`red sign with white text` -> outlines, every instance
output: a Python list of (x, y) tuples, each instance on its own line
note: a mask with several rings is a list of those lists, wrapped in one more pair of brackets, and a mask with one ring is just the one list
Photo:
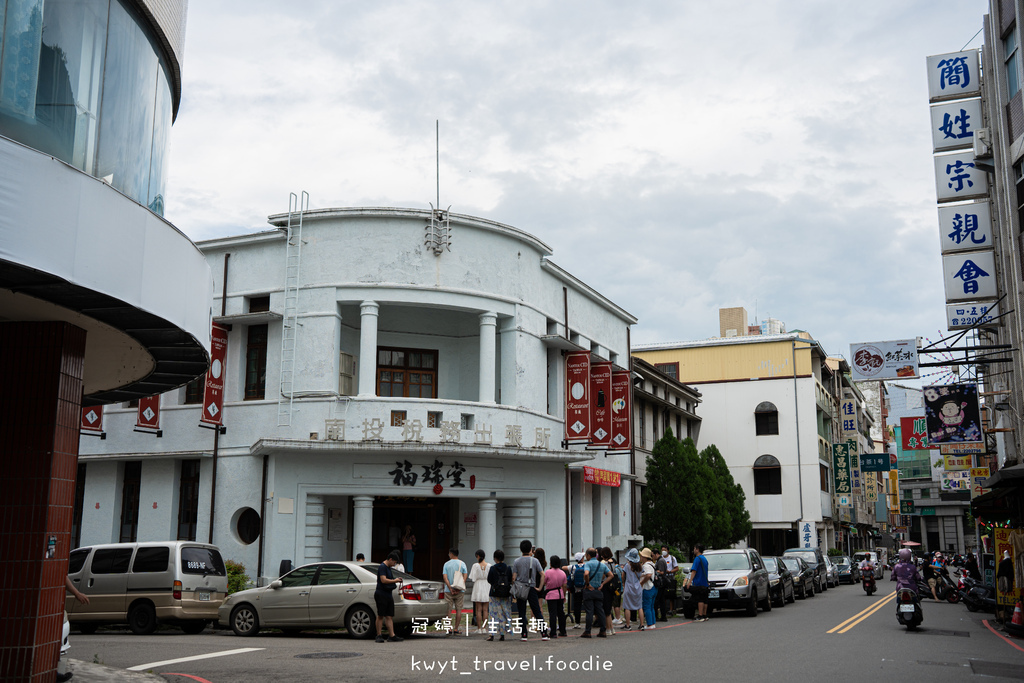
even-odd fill
[(902, 449), (906, 451), (911, 450), (930, 450), (928, 442), (928, 438), (927, 421), (925, 416), (916, 416), (914, 417), (901, 417), (900, 421)]
[(611, 439), (612, 368), (612, 363), (595, 363), (591, 365), (590, 377), (591, 403), (590, 407), (592, 432), (590, 442), (591, 447), (606, 448), (611, 445)]
[(621, 487), (621, 481), (620, 473), (591, 467), (584, 466), (584, 481), (588, 483), (614, 487)]
[(580, 352), (570, 352), (566, 354), (566, 390), (565, 435), (566, 440), (571, 443), (588, 443), (591, 437), (590, 390), (590, 353), (586, 351)]
[(103, 431), (103, 410), (102, 406), (96, 406), (94, 407), (83, 407), (81, 417), (80, 430), (83, 431), (99, 433)]
[(152, 430), (159, 430), (160, 418), (160, 395), (153, 396), (139, 399), (136, 428)]
[(219, 426), (223, 425), (224, 381), (227, 344), (227, 331), (215, 324), (212, 326), (211, 341), (211, 361), (206, 377), (204, 393), (203, 410), (200, 421), (201, 425)]
[(632, 447), (632, 385), (630, 372), (626, 371), (612, 373), (612, 390), (611, 399), (612, 417), (611, 440), (610, 450), (617, 451), (630, 451)]

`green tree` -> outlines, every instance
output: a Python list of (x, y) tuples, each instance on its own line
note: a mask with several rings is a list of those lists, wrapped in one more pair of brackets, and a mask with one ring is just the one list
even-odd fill
[(705, 542), (710, 528), (710, 517), (706, 495), (706, 482), (710, 475), (708, 468), (703, 464), (692, 440), (688, 438), (680, 443), (669, 428), (656, 444), (647, 460), (647, 486), (643, 502), (641, 532), (647, 539), (690, 550), (695, 542)]
[(745, 494), (741, 486), (735, 483), (725, 459), (715, 445), (711, 444), (700, 453), (701, 459), (711, 472), (714, 480), (715, 495), (712, 514), (714, 522), (709, 543), (713, 547), (729, 547), (746, 538), (750, 534), (752, 527), (748, 512), (745, 506)]

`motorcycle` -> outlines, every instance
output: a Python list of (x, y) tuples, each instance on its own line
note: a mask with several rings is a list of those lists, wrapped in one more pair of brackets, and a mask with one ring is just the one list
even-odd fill
[(938, 576), (940, 584), (944, 589), (945, 597), (946, 601), (952, 604), (956, 604), (960, 601), (961, 597), (956, 583), (954, 583), (948, 572), (944, 569), (940, 572), (938, 572)]
[(867, 570), (862, 574), (862, 586), (867, 595), (872, 595), (876, 590), (876, 584), (873, 571)]
[(916, 630), (917, 626), (923, 621), (923, 614), (918, 596), (913, 590), (906, 588), (902, 588), (898, 590), (896, 601), (897, 619), (900, 624), (906, 626), (908, 631)]
[(969, 611), (974, 612), (981, 610), (992, 613), (996, 612), (996, 590), (994, 586), (980, 583), (968, 575), (964, 575), (960, 577), (964, 588), (959, 592), (960, 598)]

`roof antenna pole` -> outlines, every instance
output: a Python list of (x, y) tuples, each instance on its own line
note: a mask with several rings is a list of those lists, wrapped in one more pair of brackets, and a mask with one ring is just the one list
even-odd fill
[(436, 151), (436, 205), (434, 206), (440, 207), (439, 192), (439, 120), (435, 120), (436, 143), (435, 147)]

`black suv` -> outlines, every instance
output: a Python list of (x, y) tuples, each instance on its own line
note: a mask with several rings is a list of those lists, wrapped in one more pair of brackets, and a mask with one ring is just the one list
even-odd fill
[(784, 556), (794, 556), (802, 558), (812, 569), (815, 577), (814, 582), (816, 592), (825, 592), (828, 588), (827, 568), (822, 551), (816, 547), (811, 548), (792, 548), (785, 551)]

